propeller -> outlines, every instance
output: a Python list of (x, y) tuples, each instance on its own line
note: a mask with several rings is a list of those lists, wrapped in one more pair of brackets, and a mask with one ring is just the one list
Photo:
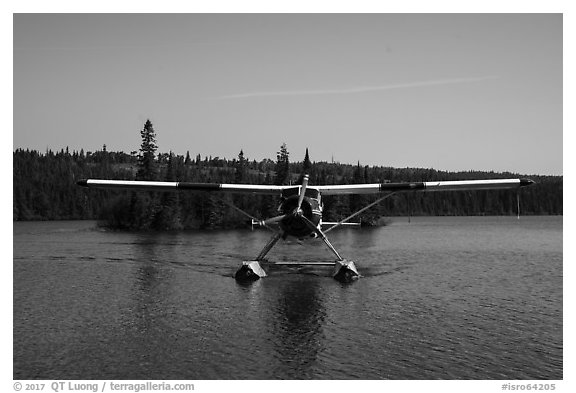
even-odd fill
[(273, 224), (277, 222), (281, 221), (289, 215), (287, 214), (279, 216), (278, 216), (265, 220), (259, 222), (260, 225), (267, 226), (270, 224)]
[(308, 184), (309, 176), (310, 175), (306, 174), (303, 177), (302, 185), (300, 191), (298, 203), (297, 207), (295, 211), (296, 214), (301, 215), (302, 212), (301, 207), (303, 201), (305, 196), (306, 189)]
[(304, 199), (309, 177), (306, 173), (303, 178), (302, 185), (300, 189), (299, 197), (297, 206), (291, 214), (285, 214), (264, 220), (258, 220), (258, 224), (262, 226), (267, 226), (271, 224), (274, 224), (284, 219), (292, 214), (293, 215), (303, 216), (302, 213), (301, 207)]

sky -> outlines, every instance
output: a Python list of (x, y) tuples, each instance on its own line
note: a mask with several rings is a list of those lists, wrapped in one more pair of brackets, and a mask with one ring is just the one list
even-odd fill
[(292, 161), (301, 161), (308, 147), (311, 160), (382, 166), (431, 168), (450, 171), (476, 170), (548, 175), (563, 175), (563, 14), (369, 14), (15, 14), (13, 18), (13, 148), (96, 151), (106, 145), (108, 151), (138, 151), (141, 130), (147, 118), (154, 124), (159, 152), (233, 158), (242, 150), (248, 159), (274, 158), (282, 143), (286, 143)]

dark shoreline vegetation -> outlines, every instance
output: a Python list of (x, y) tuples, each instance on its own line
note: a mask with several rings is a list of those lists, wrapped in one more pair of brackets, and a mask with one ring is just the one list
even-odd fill
[[(231, 207), (230, 203), (259, 219), (277, 215), (278, 198), (273, 196), (222, 194), (218, 193), (154, 192), (85, 189), (76, 185), (76, 181), (84, 178), (138, 180), (179, 181), (210, 183), (270, 184), (299, 184), (302, 172), (310, 173), (310, 184), (357, 184), (364, 183), (437, 181), (527, 177), (535, 181), (536, 185), (520, 190), (520, 214), (525, 215), (563, 215), (563, 177), (473, 171), (463, 172), (445, 172), (432, 169), (367, 166), (322, 162), (310, 162), (307, 150), (303, 162), (290, 162), (286, 144), (282, 145), (275, 161), (268, 159), (259, 161), (246, 159), (242, 150), (236, 159), (196, 156), (193, 160), (188, 153), (184, 156), (167, 153), (156, 154), (155, 135), (149, 120), (141, 132), (142, 142), (140, 152), (108, 152), (105, 145), (97, 152), (69, 152), (67, 148), (55, 153), (50, 150), (43, 153), (33, 150), (16, 149), (13, 153), (13, 221), (60, 220), (98, 220), (101, 225), (114, 229), (147, 230), (162, 230), (234, 228), (250, 226), (250, 221)], [(429, 193), (399, 193), (360, 215), (360, 221), (366, 225), (381, 225), (387, 216), (444, 216), (517, 215), (517, 192), (512, 190)], [(371, 202), (376, 200), (378, 196), (324, 196), (324, 221), (339, 221)]]
[[(95, 190), (88, 190), (77, 186), (76, 181), (83, 178), (135, 179), (138, 166), (135, 154), (102, 150), (91, 153), (61, 151), (56, 153), (49, 151), (43, 154), (33, 150), (18, 149), (13, 154), (13, 221), (46, 220), (76, 220), (81, 219), (98, 220), (106, 226), (136, 229), (228, 228), (249, 225), (246, 218), (233, 210), (224, 201), (231, 202), (258, 218), (268, 217), (276, 215), (278, 198), (269, 196), (254, 196), (199, 193), (161, 193)], [(444, 172), (431, 169), (372, 167), (335, 163), (315, 162), (310, 169), (310, 184), (372, 183), (387, 180), (394, 182), (529, 177), (538, 184), (520, 191), (521, 215), (563, 215), (562, 176), (536, 176), (488, 172)], [(361, 218), (363, 222), (372, 223), (384, 216), (517, 215), (516, 191), (474, 191), (476, 192), (416, 193), (400, 194), (367, 211)], [(237, 183), (240, 159), (228, 160), (216, 157), (197, 157), (193, 160), (183, 156), (158, 154), (159, 179), (198, 182)], [(375, 196), (324, 197), (326, 222), (342, 219), (366, 203), (375, 200)], [(259, 162), (244, 160), (244, 172), (240, 183), (274, 184), (276, 162), (266, 159)], [(302, 169), (302, 162), (289, 164), (292, 182), (296, 184)], [(124, 225), (131, 214), (140, 216), (138, 225)]]

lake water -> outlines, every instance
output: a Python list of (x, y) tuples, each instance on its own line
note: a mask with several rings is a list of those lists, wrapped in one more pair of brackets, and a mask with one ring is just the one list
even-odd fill
[[(160, 233), (153, 234), (114, 232), (97, 228), (95, 222), (18, 222), (13, 224), (14, 379), (483, 379), (563, 379), (562, 217), (455, 217), (443, 218), (398, 218), (386, 227), (367, 229), (344, 229), (330, 232), (329, 237), (342, 256), (355, 261), (363, 277), (349, 285), (332, 280), (329, 267), (269, 267), (269, 276), (251, 284), (238, 284), (232, 277), (242, 260), (255, 257), (271, 235), (266, 230)], [(326, 261), (332, 257), (321, 241), (313, 240), (302, 244), (296, 241), (280, 242), (268, 257), (272, 260), (295, 261)]]

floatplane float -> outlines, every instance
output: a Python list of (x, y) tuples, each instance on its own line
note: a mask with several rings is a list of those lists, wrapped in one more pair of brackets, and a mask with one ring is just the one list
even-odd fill
[[(307, 265), (327, 265), (333, 267), (332, 278), (342, 282), (349, 282), (357, 279), (360, 275), (354, 262), (342, 257), (325, 235), (337, 227), (349, 224), (348, 221), (393, 195), (403, 192), (469, 191), (473, 190), (518, 189), (535, 184), (531, 179), (502, 179), (390, 183), (332, 185), (321, 185), (309, 186), (309, 175), (304, 175), (301, 185), (266, 185), (141, 181), (85, 179), (77, 182), (79, 186), (90, 188), (120, 189), (158, 191), (206, 192), (275, 195), (280, 197), (279, 215), (265, 220), (257, 219), (229, 202), (230, 206), (250, 218), (252, 223), (273, 230), (273, 235), (255, 259), (244, 261), (234, 276), (237, 280), (255, 280), (267, 276), (263, 266), (268, 263), (266, 256), (280, 239), (285, 239), (289, 236), (302, 240), (308, 238), (320, 238), (335, 257), (335, 262), (276, 262), (272, 264)], [(321, 196), (332, 195), (355, 195), (378, 194), (380, 198), (340, 221), (335, 223), (322, 222), (323, 205)]]

